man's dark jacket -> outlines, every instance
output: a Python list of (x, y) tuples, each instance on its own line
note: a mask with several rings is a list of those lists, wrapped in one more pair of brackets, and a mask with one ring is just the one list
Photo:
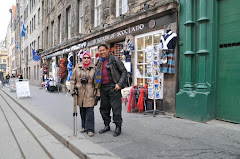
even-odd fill
[(121, 89), (125, 87), (126, 87), (126, 83), (127, 71), (122, 61), (117, 57), (113, 55), (109, 55), (107, 66), (107, 68), (109, 68), (111, 73), (112, 79), (115, 84), (118, 84)]

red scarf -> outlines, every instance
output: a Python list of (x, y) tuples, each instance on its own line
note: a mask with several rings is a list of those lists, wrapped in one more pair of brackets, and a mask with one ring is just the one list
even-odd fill
[(139, 113), (143, 112), (144, 108), (144, 89), (140, 89), (140, 93), (137, 105), (139, 111), (137, 112)]

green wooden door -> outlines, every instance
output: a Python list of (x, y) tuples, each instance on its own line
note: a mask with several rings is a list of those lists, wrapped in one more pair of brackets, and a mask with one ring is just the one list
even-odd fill
[(218, 16), (219, 14), (218, 21), (218, 25), (219, 29), (218, 36), (219, 41), (218, 56), (217, 79), (216, 106), (216, 117), (219, 119), (240, 123), (240, 0), (222, 0), (218, 1), (219, 5)]

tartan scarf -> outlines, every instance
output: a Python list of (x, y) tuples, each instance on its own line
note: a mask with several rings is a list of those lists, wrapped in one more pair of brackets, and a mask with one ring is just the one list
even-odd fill
[(96, 72), (94, 78), (95, 88), (99, 89), (101, 87), (102, 79), (102, 74), (103, 62), (106, 60), (100, 57), (98, 63), (97, 62)]

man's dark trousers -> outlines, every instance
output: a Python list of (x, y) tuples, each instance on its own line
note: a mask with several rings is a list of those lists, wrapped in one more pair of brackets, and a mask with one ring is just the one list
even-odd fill
[(100, 90), (100, 95), (101, 101), (100, 108), (100, 112), (104, 121), (105, 126), (106, 125), (110, 124), (111, 120), (111, 117), (110, 114), (112, 108), (113, 116), (113, 120), (115, 124), (121, 126), (122, 122), (122, 113), (121, 115), (122, 109), (121, 91), (121, 90), (116, 91), (114, 90), (115, 86), (115, 84), (111, 83), (107, 84), (102, 84)]

